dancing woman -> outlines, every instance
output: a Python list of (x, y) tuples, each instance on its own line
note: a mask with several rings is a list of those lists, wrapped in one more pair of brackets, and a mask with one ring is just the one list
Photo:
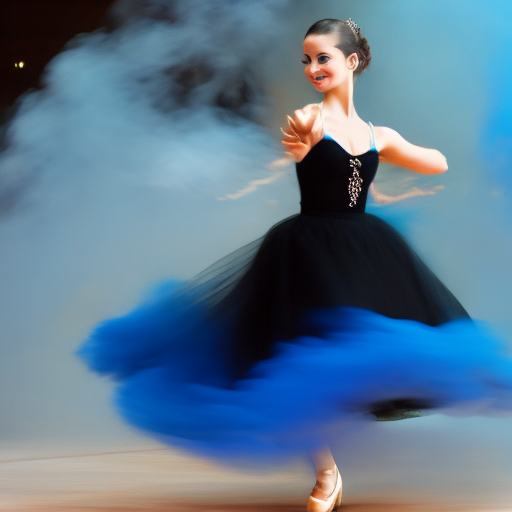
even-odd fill
[(457, 407), (459, 414), (475, 410), (465, 405), (482, 399), (487, 409), (512, 408), (512, 364), (501, 355), (501, 345), (474, 323), (454, 295), (436, 277), (397, 231), (378, 217), (365, 212), (365, 203), (380, 161), (404, 167), (427, 175), (447, 171), (446, 159), (439, 151), (411, 144), (392, 129), (360, 120), (353, 105), (354, 79), (367, 67), (371, 57), (368, 43), (353, 20), (324, 19), (311, 26), (302, 43), (306, 76), (324, 100), (296, 111), (283, 133), (287, 155), (294, 158), (301, 196), (300, 212), (275, 223), (263, 236), (220, 259), (187, 281), (169, 280), (153, 291), (141, 306), (122, 317), (106, 320), (97, 326), (79, 350), (91, 369), (117, 379), (116, 405), (126, 420), (166, 443), (227, 462), (248, 458), (268, 460), (302, 454), (313, 459), (318, 477), (308, 501), (309, 512), (329, 512), (340, 506), (342, 491), (341, 477), (328, 445), (327, 427), (349, 420), (374, 421), (402, 420)]
[[(360, 27), (350, 19), (345, 22), (334, 19), (325, 19), (319, 21), (308, 29), (303, 44), (303, 62), (307, 79), (323, 96), (322, 103), (309, 105), (294, 112), (294, 119), (288, 116), (289, 126), (283, 131), (284, 137), (282, 142), (288, 150), (286, 154), (290, 156), (297, 162), (302, 162), (311, 150), (319, 141), (330, 140), (351, 163), (354, 177), (348, 179), (352, 186), (348, 191), (350, 198), (349, 207), (356, 208), (357, 202), (364, 203), (366, 190), (375, 190), (373, 182), (365, 187), (365, 181), (372, 181), (377, 161), (405, 167), (422, 174), (437, 174), (448, 170), (447, 160), (439, 150), (421, 147), (410, 143), (394, 130), (383, 126), (374, 127), (370, 122), (366, 123), (357, 114), (353, 101), (354, 81), (368, 66), (371, 59), (369, 45), (366, 38), (362, 36)], [(341, 502), (341, 479), (329, 447), (313, 454), (317, 475), (317, 481), (308, 503), (308, 510), (320, 511), (327, 510)], [(360, 170), (362, 159), (366, 168)], [(361, 179), (361, 171), (365, 177)]]

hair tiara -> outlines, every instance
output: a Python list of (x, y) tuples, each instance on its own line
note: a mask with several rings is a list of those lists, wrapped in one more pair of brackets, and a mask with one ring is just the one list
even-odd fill
[(356, 40), (361, 34), (361, 30), (359, 26), (359, 25), (352, 20), (352, 18), (350, 18), (344, 22), (347, 23), (353, 32), (356, 37)]

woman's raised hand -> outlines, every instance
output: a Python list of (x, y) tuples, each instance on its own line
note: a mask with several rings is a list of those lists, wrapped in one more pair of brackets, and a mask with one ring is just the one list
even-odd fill
[(320, 141), (323, 137), (323, 129), (321, 119), (319, 114), (320, 112), (318, 104), (311, 104), (301, 109), (295, 110), (293, 118), (287, 115), (288, 125), (286, 129), (280, 128), (284, 135), (282, 143), (288, 150), (285, 154), (292, 157), (296, 162), (301, 161), (316, 143)]

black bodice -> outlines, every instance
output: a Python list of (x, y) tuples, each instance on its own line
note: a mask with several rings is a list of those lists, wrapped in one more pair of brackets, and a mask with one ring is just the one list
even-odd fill
[[(375, 176), (379, 162), (379, 156), (377, 151), (374, 147), (361, 155), (353, 156), (346, 151), (340, 144), (330, 137), (324, 137), (316, 144), (300, 162), (296, 162), (296, 170), (301, 196), (301, 214), (313, 210), (363, 213), (365, 209), (369, 187)], [(354, 206), (350, 207), (351, 198), (349, 192), (349, 180), (353, 175), (352, 161), (357, 160), (362, 164), (358, 168), (361, 179), (362, 177), (361, 191)]]

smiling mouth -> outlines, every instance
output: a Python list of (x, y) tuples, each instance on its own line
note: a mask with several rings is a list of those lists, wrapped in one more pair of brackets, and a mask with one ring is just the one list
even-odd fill
[(321, 81), (327, 77), (325, 76), (316, 76), (318, 77), (314, 77), (314, 80), (318, 82), (319, 81)]

